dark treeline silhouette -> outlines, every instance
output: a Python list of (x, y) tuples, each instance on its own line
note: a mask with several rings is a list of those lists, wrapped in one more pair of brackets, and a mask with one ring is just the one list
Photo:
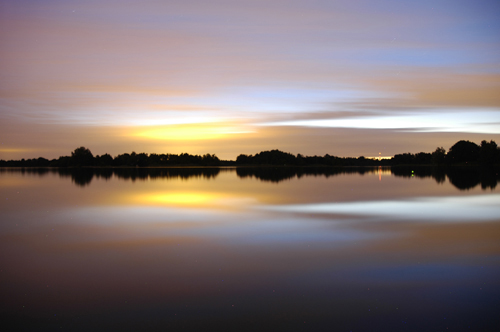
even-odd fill
[(278, 183), (284, 181), (307, 176), (318, 176), (329, 177), (346, 174), (371, 174), (390, 169), (392, 174), (397, 177), (414, 178), (432, 178), (439, 184), (445, 182), (447, 178), (450, 183), (460, 190), (468, 190), (480, 185), (482, 189), (494, 189), (500, 180), (500, 173), (496, 167), (477, 166), (463, 167), (396, 166), (388, 168), (378, 167), (250, 167), (221, 168), (217, 167), (209, 168), (83, 168), (0, 168), (0, 173), (20, 173), (28, 175), (46, 176), (50, 174), (54, 174), (64, 178), (70, 178), (75, 185), (82, 187), (89, 185), (93, 179), (109, 180), (114, 177), (125, 181), (141, 181), (157, 179), (181, 179), (186, 180), (194, 178), (214, 179), (222, 172), (235, 172), (239, 178), (254, 178), (261, 181)]
[(255, 165), (260, 166), (264, 165), (271, 166), (342, 166), (369, 166), (390, 165), (389, 160), (379, 160), (369, 159), (362, 156), (357, 158), (345, 158), (327, 155), (323, 156), (304, 156), (299, 153), (296, 157), (292, 154), (278, 150), (272, 150), (270, 151), (263, 151), (254, 155), (250, 155), (240, 154), (236, 160), (236, 165), (245, 166)]
[(235, 161), (221, 160), (214, 154), (194, 155), (183, 153), (179, 155), (173, 154), (166, 154), (126, 153), (118, 155), (114, 158), (108, 154), (94, 156), (90, 150), (84, 147), (80, 147), (74, 150), (70, 156), (62, 156), (57, 159), (50, 160), (43, 158), (15, 160), (0, 160), (0, 167), (166, 167), (189, 166), (318, 166), (383, 166), (406, 165), (492, 165), (500, 163), (500, 149), (494, 141), (488, 142), (484, 140), (478, 145), (472, 142), (461, 140), (453, 145), (448, 152), (440, 146), (433, 153), (420, 152), (415, 154), (409, 153), (397, 154), (391, 159), (366, 158), (362, 156), (356, 158), (331, 156), (327, 154), (323, 156), (304, 156), (300, 154), (296, 155), (278, 150), (263, 151), (253, 155), (240, 154)]
[(479, 146), (473, 142), (461, 140), (453, 145), (448, 152), (443, 148), (439, 147), (432, 153), (421, 152), (414, 154), (410, 153), (396, 154), (393, 158), (380, 160), (366, 158), (362, 156), (357, 158), (343, 158), (334, 156), (326, 155), (322, 157), (318, 156), (306, 157), (299, 154), (297, 156), (278, 150), (265, 151), (252, 155), (240, 154), (236, 160), (236, 165), (276, 165), (299, 166), (381, 166), (408, 165), (445, 165), (468, 164), (491, 165), (500, 164), (500, 150), (494, 141), (487, 142), (484, 139)]
[(391, 161), (391, 165), (427, 165), (431, 164), (438, 165), (463, 165), (470, 164), (489, 165), (500, 164), (500, 150), (495, 141), (491, 140), (490, 142), (483, 140), (479, 146), (473, 142), (461, 140), (454, 144), (446, 154), (445, 148), (439, 147), (432, 153), (426, 153), (422, 152), (415, 154), (407, 153), (395, 155)]
[(179, 155), (173, 154), (165, 154), (127, 153), (118, 155), (114, 158), (108, 154), (94, 156), (90, 150), (84, 147), (79, 147), (72, 152), (70, 156), (62, 156), (57, 159), (49, 160), (44, 158), (15, 160), (4, 161), (0, 159), (0, 167), (166, 167), (189, 166), (224, 166), (229, 162), (222, 162), (215, 154), (206, 154), (202, 156), (183, 153)]

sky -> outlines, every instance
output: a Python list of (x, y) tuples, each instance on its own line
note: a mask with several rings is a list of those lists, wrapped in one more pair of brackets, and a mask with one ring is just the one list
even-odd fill
[(234, 159), (240, 154), (254, 154), (265, 150), (278, 149), (295, 154), (349, 157), (390, 156), (399, 153), (431, 152), (441, 146), (447, 149), (461, 139), (479, 143), (483, 140), (500, 140), (500, 1), (466, 0), (404, 1), (348, 0), (272, 0), (182, 0), (100, 1), (52, 0), (0, 0), (0, 160), (70, 155), (76, 147), (85, 146), (95, 155), (137, 152), (164, 153), (216, 154), (220, 159)]

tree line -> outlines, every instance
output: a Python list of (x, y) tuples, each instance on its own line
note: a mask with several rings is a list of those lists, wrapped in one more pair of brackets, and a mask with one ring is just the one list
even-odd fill
[(213, 154), (197, 155), (191, 155), (186, 153), (178, 154), (165, 154), (128, 153), (121, 154), (114, 157), (108, 154), (98, 155), (94, 156), (90, 150), (82, 146), (74, 150), (70, 156), (62, 156), (57, 159), (49, 160), (44, 158), (15, 160), (4, 161), (0, 159), (0, 166), (7, 167), (159, 167), (174, 166), (221, 166), (221, 162), (218, 157)]
[(492, 139), (490, 142), (483, 140), (480, 145), (474, 143), (469, 141), (461, 140), (454, 144), (447, 153), (443, 147), (438, 147), (433, 153), (420, 152), (415, 154), (409, 153), (397, 154), (390, 159), (386, 159), (378, 160), (361, 156), (357, 158), (345, 158), (327, 155), (323, 156), (303, 156), (299, 153), (296, 157), (295, 155), (277, 150), (265, 151), (252, 155), (239, 155), (236, 160), (236, 165), (278, 165), (301, 166), (313, 166), (317, 165), (334, 166), (384, 166), (407, 165), (428, 165), (473, 164), (491, 165), (500, 163), (500, 150), (497, 145)]
[(220, 160), (215, 154), (191, 155), (186, 153), (178, 154), (169, 154), (125, 153), (113, 157), (108, 154), (94, 156), (90, 150), (82, 146), (74, 150), (70, 156), (62, 156), (57, 159), (49, 160), (45, 158), (14, 160), (0, 160), (0, 167), (165, 167), (188, 166), (323, 166), (384, 166), (407, 165), (442, 165), (471, 164), (492, 165), (500, 163), (500, 149), (493, 140), (489, 142), (483, 140), (479, 146), (473, 142), (461, 140), (454, 144), (447, 152), (443, 147), (439, 147), (432, 153), (419, 152), (415, 154), (409, 153), (397, 154), (390, 159), (372, 159), (361, 156), (356, 158), (350, 157), (338, 157), (327, 154), (323, 156), (304, 156), (300, 154), (295, 155), (278, 150), (263, 151), (253, 155), (240, 154), (235, 161), (227, 160)]
[(395, 155), (391, 160), (393, 165), (402, 165), (406, 164), (411, 165), (418, 165), (435, 164), (439, 165), (448, 164), (487, 164), (491, 165), (500, 163), (500, 150), (495, 141), (491, 140), (490, 142), (483, 140), (479, 146), (473, 142), (462, 140), (456, 143), (450, 148), (448, 152), (442, 147), (438, 147), (434, 152), (430, 153), (421, 152), (416, 154), (407, 153)]

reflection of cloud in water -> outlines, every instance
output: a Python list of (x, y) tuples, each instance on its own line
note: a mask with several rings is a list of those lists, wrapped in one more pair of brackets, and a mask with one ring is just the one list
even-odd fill
[(496, 220), (500, 219), (500, 195), (480, 195), (482, 196), (417, 198), (410, 200), (394, 201), (396, 200), (382, 201), (307, 204), (266, 206), (261, 208), (267, 210), (300, 213), (337, 214), (355, 215), (379, 218), (420, 220), (427, 221), (463, 221), (486, 220)]
[[(73, 219), (68, 223), (90, 225), (89, 221), (94, 220), (93, 227), (112, 228), (120, 227), (122, 234), (111, 235), (113, 241), (131, 231), (134, 238), (169, 238), (176, 237), (196, 239), (204, 241), (221, 241), (230, 245), (275, 245), (280, 246), (287, 243), (323, 243), (329, 246), (343, 246), (354, 242), (390, 236), (394, 236), (393, 232), (385, 230), (380, 232), (371, 230), (367, 231), (343, 227), (341, 220), (316, 218), (298, 215), (292, 216), (256, 209), (248, 210), (244, 213), (211, 209), (149, 206), (133, 206), (121, 207), (91, 207), (74, 209), (69, 212)], [(62, 214), (60, 219), (68, 221), (68, 215)]]

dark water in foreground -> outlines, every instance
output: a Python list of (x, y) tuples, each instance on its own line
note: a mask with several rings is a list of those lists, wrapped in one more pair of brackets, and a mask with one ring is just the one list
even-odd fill
[(496, 186), (499, 175), (481, 170), (455, 170), (450, 172), (428, 169), (349, 169), (328, 171), (313, 169), (195, 169), (63, 171), (23, 171), (2, 169), (0, 175), (0, 330), (133, 331), (155, 330), (248, 331), (498, 331), (500, 326), (500, 194)]

